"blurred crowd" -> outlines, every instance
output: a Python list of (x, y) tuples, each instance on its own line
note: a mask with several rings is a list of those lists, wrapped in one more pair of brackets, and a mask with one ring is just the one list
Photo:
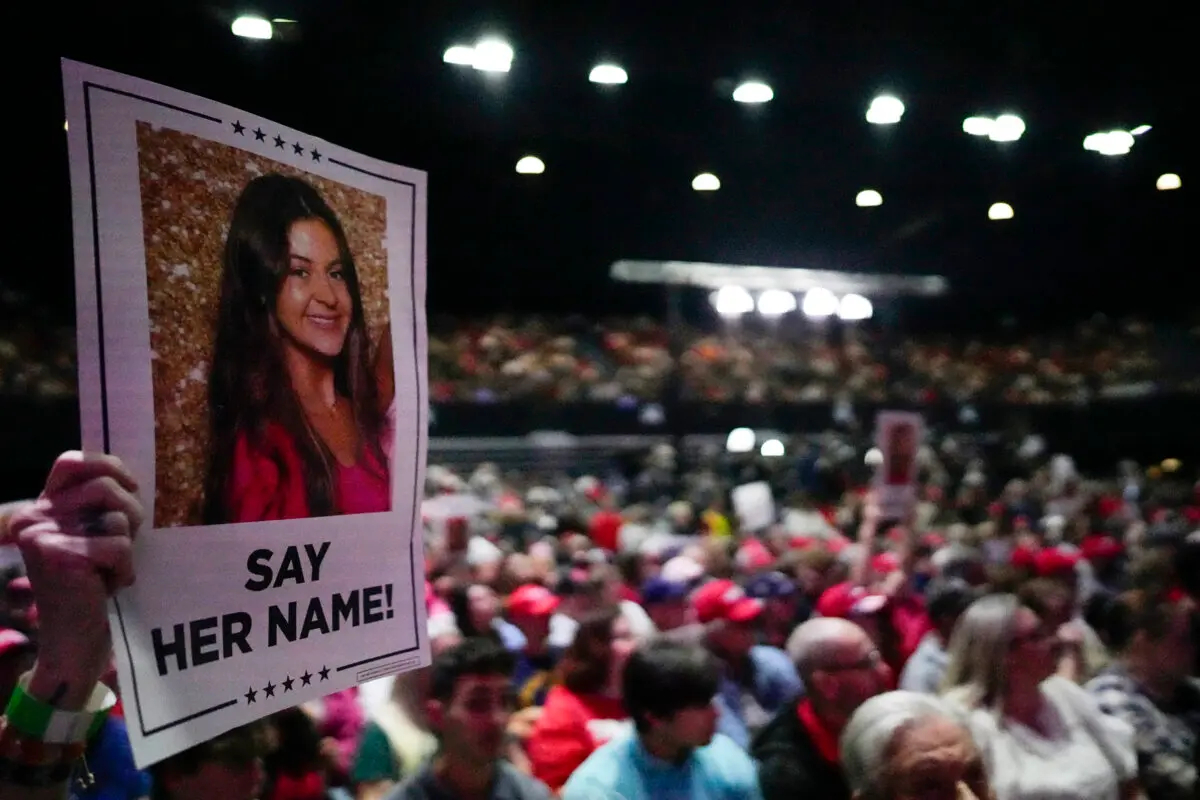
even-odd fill
[(73, 396), (76, 392), (75, 334), (73, 326), (53, 324), (54, 315), (23, 293), (12, 289), (0, 281), (0, 395), (21, 395), (43, 397)]
[[(760, 323), (726, 327), (719, 333), (684, 328), (672, 344), (665, 327), (648, 319), (594, 323), (570, 319), (499, 317), (491, 320), (435, 326), (430, 334), (430, 381), (433, 400), (487, 403), (528, 398), (597, 402), (661, 399), (678, 360), (681, 397), (688, 400), (755, 404), (850, 401), (917, 403), (984, 400), (1021, 404), (1086, 401), (1097, 396), (1138, 396), (1162, 390), (1200, 390), (1195, 374), (1176, 369), (1154, 327), (1138, 320), (1110, 321), (1100, 316), (1055, 335), (997, 337), (993, 339), (940, 337), (911, 338), (875, 327), (815, 325), (792, 319), (771, 328)], [(1181, 347), (1200, 353), (1200, 331), (1185, 334)]]
[[(604, 474), (506, 473), (487, 463), (467, 473), (431, 464), (422, 508), (431, 668), (379, 680), (277, 714), (139, 772), (129, 763), (116, 713), (88, 749), (91, 788), (72, 787), (72, 797), (252, 798), (636, 798), (936, 798), (1181, 800), (1196, 797), (1200, 726), (1200, 617), (1200, 480), (1194, 464), (1121, 465), (1108, 474), (1082, 475), (1071, 458), (1014, 440), (990, 449), (962, 436), (921, 448), (916, 502), (902, 519), (884, 519), (871, 479), (879, 460), (866, 440), (830, 434), (791, 460), (713, 452), (682, 459), (669, 445), (658, 445), (630, 468)], [(0, 615), (0, 692), (8, 692), (39, 646), (38, 596), (55, 590), (53, 572), (26, 577), (16, 561), (8, 569)], [(22, 551), (39, 559), (43, 539), (24, 537)], [(58, 546), (63, 536), (45, 520), (45, 547)]]
[[(434, 320), (429, 335), (429, 376), (432, 401), (487, 403), (527, 400), (628, 403), (663, 399), (676, 375), (682, 399), (725, 403), (890, 402), (904, 404), (979, 401), (1031, 404), (1086, 401), (1094, 397), (1135, 397), (1165, 390), (1199, 392), (1200, 325), (1167, 343), (1155, 326), (1133, 319), (1113, 321), (1100, 316), (1056, 334), (983, 338), (911, 337), (872, 326), (814, 325), (791, 319), (773, 327), (757, 324), (725, 326), (720, 332), (682, 327), (673, 343), (665, 326), (648, 318), (592, 322), (579, 318), (497, 316), (488, 320)], [(29, 298), (0, 284), (0, 394), (51, 397), (75, 394), (75, 341), (72, 327), (50, 323), (51, 315)]]

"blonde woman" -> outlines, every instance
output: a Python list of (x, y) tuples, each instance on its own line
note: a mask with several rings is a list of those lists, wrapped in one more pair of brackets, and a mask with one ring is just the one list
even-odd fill
[(962, 715), (983, 755), (997, 800), (1127, 800), (1144, 797), (1136, 782), (1137, 766), (1130, 727), (1102, 714), (1094, 700), (1076, 684), (1055, 675), (1058, 642), (1054, 630), (1012, 595), (990, 595), (974, 602), (960, 618), (950, 639), (949, 658), (943, 693), (947, 701)]

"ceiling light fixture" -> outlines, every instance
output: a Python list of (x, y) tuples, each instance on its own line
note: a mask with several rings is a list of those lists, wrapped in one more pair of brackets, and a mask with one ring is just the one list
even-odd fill
[(723, 317), (739, 317), (754, 310), (755, 304), (753, 298), (745, 288), (738, 286), (726, 286), (711, 294), (710, 300), (718, 314)]
[(748, 104), (759, 104), (771, 101), (774, 96), (773, 91), (770, 86), (761, 82), (751, 81), (740, 84), (733, 92), (732, 99), (737, 102)]
[(990, 136), (994, 124), (994, 120), (988, 117), (980, 116), (971, 116), (963, 120), (962, 128), (965, 133), (975, 136)]
[(1010, 204), (1003, 202), (998, 202), (991, 205), (988, 211), (988, 218), (995, 221), (1012, 219), (1014, 216), (1014, 211)]
[(255, 16), (238, 16), (231, 25), (232, 34), (239, 37), (260, 40), (268, 40), (272, 38), (273, 32), (272, 24), (269, 20)]
[(726, 448), (727, 452), (736, 454), (752, 452), (756, 441), (756, 436), (753, 430), (748, 428), (735, 428), (728, 434), (726, 442)]
[(521, 158), (516, 165), (516, 172), (520, 174), (542, 174), (545, 170), (545, 164), (538, 156), (528, 155)]
[(1166, 173), (1158, 177), (1156, 184), (1156, 188), (1160, 191), (1169, 191), (1181, 188), (1181, 179), (1179, 175), (1174, 173)]
[(455, 45), (447, 49), (442, 57), (445, 63), (462, 66), (472, 66), (475, 58), (474, 48), (469, 46), (461, 45)]
[(899, 123), (905, 110), (904, 103), (894, 96), (885, 95), (874, 98), (866, 113), (866, 119), (867, 123), (882, 125)]
[(479, 41), (474, 48), (474, 59), (472, 66), (479, 71), (501, 73), (509, 73), (514, 55), (513, 49), (505, 41), (490, 38)]
[(469, 66), (479, 71), (497, 73), (506, 73), (510, 71), (514, 55), (512, 47), (502, 40), (494, 38), (481, 39), (475, 46), (455, 45), (450, 47), (443, 53), (443, 62), (459, 66)]
[(773, 458), (785, 456), (785, 447), (782, 441), (778, 439), (768, 439), (761, 444), (760, 449), (760, 456), (767, 458)]
[(1135, 141), (1133, 134), (1123, 130), (1113, 130), (1105, 132), (1099, 132), (1088, 135), (1083, 142), (1084, 149), (1108, 156), (1117, 156), (1129, 153)]
[(796, 310), (797, 306), (796, 298), (791, 292), (779, 289), (767, 289), (760, 294), (757, 300), (757, 309), (760, 315), (769, 318), (775, 318), (783, 316)]
[(873, 314), (873, 306), (867, 298), (858, 294), (850, 293), (842, 297), (838, 305), (837, 313), (839, 318), (844, 321), (859, 321), (871, 318)]
[(589, 80), (594, 83), (600, 84), (615, 85), (625, 84), (628, 79), (626, 71), (619, 66), (612, 64), (601, 64), (594, 67), (589, 74)]
[(858, 207), (877, 207), (882, 205), (883, 199), (881, 195), (877, 190), (871, 189), (867, 189), (859, 192), (856, 196), (855, 202)]
[(802, 313), (807, 317), (817, 319), (826, 318), (836, 313), (839, 305), (837, 297), (828, 289), (818, 287), (806, 291), (801, 307)]
[(1019, 140), (1027, 128), (1019, 116), (1012, 114), (1003, 114), (995, 118), (988, 135), (991, 140), (997, 142), (1009, 142)]

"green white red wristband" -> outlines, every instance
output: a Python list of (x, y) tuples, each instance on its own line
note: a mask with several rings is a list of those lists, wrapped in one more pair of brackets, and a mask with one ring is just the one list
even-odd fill
[(20, 680), (9, 701), (5, 714), (7, 726), (24, 738), (33, 739), (46, 743), (65, 745), (87, 742), (101, 727), (116, 702), (116, 698), (112, 691), (102, 684), (97, 684), (83, 710), (78, 712), (64, 711), (35, 698), (28, 694), (27, 689), (31, 673), (26, 673)]

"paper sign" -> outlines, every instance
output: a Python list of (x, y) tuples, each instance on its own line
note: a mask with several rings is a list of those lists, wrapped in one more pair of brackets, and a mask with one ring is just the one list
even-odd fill
[(149, 520), (136, 541), (137, 583), (114, 598), (110, 613), (122, 698), (136, 762), (142, 767), (249, 721), (379, 676), (429, 663), (423, 602), (417, 602), (422, 549), (415, 541), (425, 457), (427, 424), (425, 294), (426, 174), (385, 164), (243, 111), (123, 75), (64, 60), (74, 230), (82, 429), (84, 448), (118, 454), (137, 477)]
[(917, 501), (917, 477), (918, 472), (917, 455), (923, 441), (924, 429), (922, 417), (917, 412), (881, 411), (876, 416), (876, 446), (882, 454), (882, 462), (875, 472), (874, 485), (882, 519), (902, 520), (907, 518)]
[(775, 510), (774, 501), (770, 486), (767, 482), (760, 481), (737, 486), (731, 492), (731, 498), (734, 511), (739, 521), (740, 529), (743, 534), (760, 532), (775, 524)]

